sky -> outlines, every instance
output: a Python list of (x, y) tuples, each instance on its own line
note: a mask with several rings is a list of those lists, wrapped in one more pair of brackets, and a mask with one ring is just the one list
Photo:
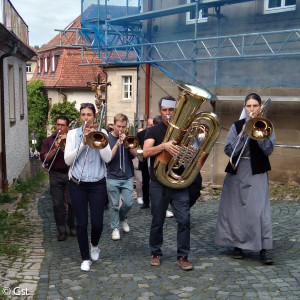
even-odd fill
[(19, 14), (28, 26), (29, 32), (29, 44), (33, 47), (37, 45), (40, 47), (48, 42), (60, 32), (54, 30), (56, 29), (63, 29), (77, 17), (81, 14), (81, 0), (14, 0), (10, 0), (12, 4), (18, 12)]

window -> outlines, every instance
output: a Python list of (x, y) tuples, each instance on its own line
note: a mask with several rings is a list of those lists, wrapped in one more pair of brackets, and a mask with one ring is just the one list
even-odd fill
[[(186, 14), (186, 24), (195, 24), (196, 15), (196, 11), (195, 10), (187, 13)], [(203, 17), (208, 13), (208, 9), (207, 8), (202, 10), (199, 10), (198, 21), (196, 22), (200, 23), (203, 22), (207, 22), (207, 17)], [(196, 1), (194, 0), (187, 0), (187, 3), (193, 3)]]
[(55, 57), (56, 56), (52, 55), (52, 63), (51, 61), (52, 66), (52, 70), (50, 71), (55, 72), (56, 68)]
[(32, 72), (31, 69), (31, 63), (26, 63), (26, 73), (31, 73)]
[(43, 64), (43, 58), (40, 56), (39, 55), (37, 59), (38, 67), (38, 74), (40, 74), (42, 70)]
[(123, 99), (132, 99), (132, 76), (124, 76), (122, 77), (123, 79)]
[(62, 52), (56, 51), (55, 51), (51, 53), (51, 73), (54, 73), (56, 71), (59, 59), (59, 57), (61, 53)]
[(296, 9), (296, 0), (265, 0), (265, 4), (264, 11), (266, 14), (271, 13), (276, 13), (281, 12), (292, 11)]
[(23, 75), (23, 71), (22, 67), (19, 67), (19, 94), (20, 114), (21, 120), (24, 116), (24, 100), (23, 83), (24, 78)]
[(14, 69), (13, 65), (8, 64), (8, 85), (9, 103), (9, 115), (10, 121), (11, 123), (15, 122), (15, 86), (14, 73)]
[(44, 57), (44, 73), (47, 73), (48, 71), (48, 69), (50, 65), (50, 59), (49, 54), (45, 54)]

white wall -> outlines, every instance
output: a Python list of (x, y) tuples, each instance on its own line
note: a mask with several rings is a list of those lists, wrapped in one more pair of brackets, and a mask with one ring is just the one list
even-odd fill
[[(29, 160), (28, 125), (27, 98), (26, 75), (26, 63), (13, 56), (5, 59), (4, 62), (4, 78), (5, 124), (6, 146), (7, 177), (9, 185), (13, 184), (15, 180), (19, 177)], [(8, 63), (13, 65), (14, 75), (15, 104), (15, 121), (12, 125), (9, 118), (9, 103), (8, 80)], [(23, 78), (20, 79), (23, 81), (24, 112), (24, 116), (20, 118), (20, 110), (19, 75), (19, 70), (20, 66), (22, 69)]]

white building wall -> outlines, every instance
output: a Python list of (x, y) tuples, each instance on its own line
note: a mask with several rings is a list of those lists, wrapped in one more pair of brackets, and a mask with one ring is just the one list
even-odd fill
[[(133, 124), (136, 111), (136, 107), (137, 83), (137, 72), (136, 67), (122, 67), (118, 68), (112, 68), (106, 70), (108, 77), (107, 81), (111, 82), (111, 86), (107, 86), (107, 123), (113, 123), (113, 119), (116, 114), (121, 113), (125, 114), (128, 117), (130, 124)], [(123, 99), (122, 94), (123, 87), (122, 78), (124, 76), (132, 76), (132, 99)]]
[(76, 106), (75, 104), (76, 109), (80, 110), (80, 105), (81, 103), (85, 103), (87, 102), (95, 104), (95, 93), (91, 90), (64, 90), (62, 95), (57, 89), (48, 89), (47, 92), (49, 103), (51, 106), (59, 102), (63, 101), (63, 100), (65, 96), (66, 95), (69, 102), (77, 101), (76, 102)]
[[(27, 98), (26, 75), (26, 63), (15, 57), (9, 57), (4, 60), (4, 83), (5, 115), (6, 116), (5, 121), (6, 149), (7, 175), (8, 183), (9, 185), (13, 184), (15, 180), (17, 180), (27, 164), (29, 160), (28, 125)], [(14, 73), (15, 106), (15, 123), (11, 124), (9, 118), (9, 103), (8, 80), (8, 63), (13, 65)], [(20, 109), (19, 80), (21, 79), (23, 82), (24, 116), (25, 117), (20, 118)], [(23, 77), (24, 78), (19, 78), (19, 68), (22, 67)]]

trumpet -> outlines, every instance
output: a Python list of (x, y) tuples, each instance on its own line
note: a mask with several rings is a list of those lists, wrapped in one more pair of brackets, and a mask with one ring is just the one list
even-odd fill
[[(258, 114), (258, 116), (251, 119), (247, 121), (242, 131), (239, 136), (239, 138), (234, 148), (229, 160), (231, 167), (236, 170), (249, 139), (250, 138), (254, 140), (264, 140), (270, 137), (273, 131), (273, 127), (272, 123), (268, 120), (262, 117), (265, 113), (271, 101), (270, 97), (262, 106)], [(241, 139), (245, 132), (248, 135), (245, 141), (241, 151), (235, 163), (233, 163), (233, 157), (236, 156), (236, 150), (241, 141)]]

